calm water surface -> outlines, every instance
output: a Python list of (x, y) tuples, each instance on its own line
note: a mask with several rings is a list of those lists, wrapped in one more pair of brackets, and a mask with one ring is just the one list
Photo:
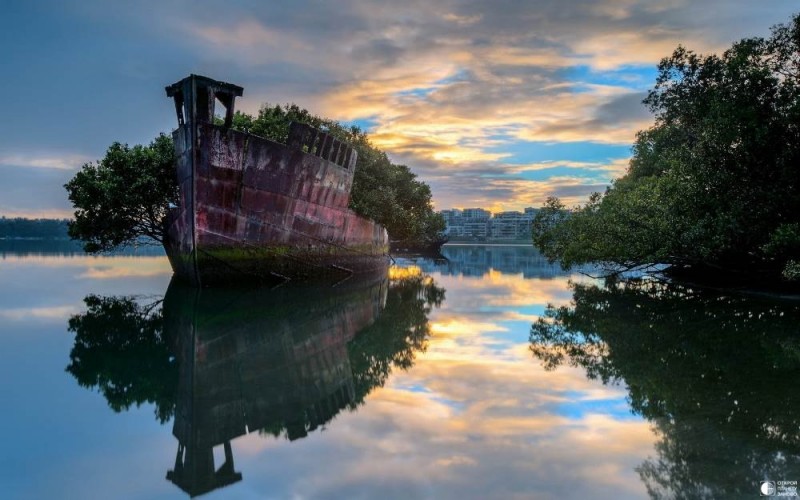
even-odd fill
[(0, 429), (0, 495), (4, 498), (183, 498), (204, 493), (205, 498), (756, 498), (761, 480), (800, 481), (800, 313), (795, 303), (712, 295), (677, 287), (638, 285), (606, 287), (583, 275), (563, 273), (525, 246), (445, 246), (446, 260), (399, 258), (386, 275), (325, 289), (288, 287), (274, 290), (195, 290), (172, 283), (169, 264), (159, 252), (93, 258), (60, 248), (0, 247), (0, 383), (3, 405)]

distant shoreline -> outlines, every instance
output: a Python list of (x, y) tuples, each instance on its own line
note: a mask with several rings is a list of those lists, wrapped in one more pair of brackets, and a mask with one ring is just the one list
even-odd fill
[(458, 241), (454, 242), (450, 241), (444, 244), (443, 247), (446, 246), (515, 246), (524, 247), (528, 246), (533, 247), (532, 243), (524, 240), (517, 240), (515, 241)]
[(522, 239), (478, 239), (450, 237), (446, 244), (519, 244), (532, 245), (532, 240), (528, 238)]

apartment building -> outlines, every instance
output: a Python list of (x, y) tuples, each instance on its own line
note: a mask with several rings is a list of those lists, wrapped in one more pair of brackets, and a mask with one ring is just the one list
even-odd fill
[(493, 215), (490, 211), (480, 208), (453, 209), (440, 211), (444, 218), (447, 226), (446, 233), (452, 239), (463, 239), (480, 241), (487, 240), (530, 240), (531, 233), (530, 228), (537, 209), (528, 206), (523, 212), (515, 211), (499, 212)]

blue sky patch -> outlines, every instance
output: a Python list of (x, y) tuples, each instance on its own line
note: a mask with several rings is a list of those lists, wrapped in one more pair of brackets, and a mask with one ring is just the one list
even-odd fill
[(631, 413), (630, 408), (624, 398), (580, 400), (587, 395), (579, 392), (571, 391), (560, 395), (567, 398), (569, 401), (558, 404), (554, 411), (559, 415), (575, 420), (583, 418), (589, 415), (596, 414), (608, 415), (619, 421), (641, 420), (641, 417)]
[[(603, 85), (628, 88), (641, 91), (646, 90), (652, 87), (655, 81), (657, 74), (657, 69), (655, 65), (639, 66), (624, 66), (608, 71), (602, 71), (596, 70), (586, 65), (568, 67), (563, 72), (563, 76), (570, 81), (598, 85)], [(581, 89), (581, 86), (576, 86), (575, 92), (588, 91), (588, 89)]]
[(532, 170), (527, 170), (522, 172), (517, 176), (526, 180), (541, 181), (545, 181), (554, 177), (571, 177), (596, 180), (608, 178), (608, 182), (610, 179), (608, 173), (601, 170), (595, 169), (579, 168), (563, 166), (553, 166), (555, 167)]
[(516, 141), (518, 142), (486, 149), (491, 153), (507, 153), (511, 155), (502, 160), (506, 163), (537, 163), (551, 161), (598, 162), (599, 159), (609, 159), (628, 158), (631, 153), (631, 145), (620, 145), (600, 144), (592, 142), (570, 142), (556, 143), (536, 141)]
[(358, 127), (363, 131), (368, 132), (372, 131), (377, 125), (378, 121), (377, 117), (368, 117), (366, 118), (360, 118), (355, 120), (351, 120), (342, 122), (342, 124), (349, 127), (354, 125)]

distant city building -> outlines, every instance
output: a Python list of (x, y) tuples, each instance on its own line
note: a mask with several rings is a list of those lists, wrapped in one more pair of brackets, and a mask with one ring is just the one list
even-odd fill
[(457, 209), (452, 209), (450, 210), (443, 210), (439, 212), (443, 217), (446, 224), (445, 232), (450, 236), (464, 236), (460, 233), (463, 229), (463, 221), (462, 223), (463, 214), (461, 210)]
[(481, 208), (468, 208), (463, 210), (463, 217), (462, 221), (463, 227), (463, 235), (475, 239), (486, 239), (489, 235), (490, 228), (489, 224), (492, 214), (488, 211)]
[(491, 218), (492, 212), (488, 211), (481, 208), (467, 208), (462, 211), (464, 217), (470, 219), (486, 219)]
[(537, 209), (529, 207), (522, 212), (516, 211), (500, 212), (493, 215), (490, 211), (480, 208), (471, 208), (443, 210), (439, 212), (444, 218), (446, 225), (446, 233), (452, 239), (483, 240), (528, 240), (531, 236), (531, 225)]

